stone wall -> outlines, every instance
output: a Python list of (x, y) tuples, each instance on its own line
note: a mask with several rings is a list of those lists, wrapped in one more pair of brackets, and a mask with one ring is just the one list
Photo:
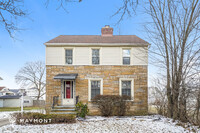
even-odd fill
[[(79, 95), (79, 101), (81, 101), (85, 103), (88, 103), (88, 79), (91, 78), (103, 78), (103, 94), (106, 95), (119, 95), (119, 79), (122, 78), (133, 78), (134, 80), (134, 100), (131, 104), (130, 112), (126, 115), (142, 115), (147, 113), (148, 107), (147, 101), (148, 97), (147, 82), (147, 74), (148, 66), (105, 66), (107, 65), (101, 66), (103, 65), (95, 66), (60, 66), (62, 65), (57, 66), (47, 65), (46, 68), (46, 109), (48, 113), (50, 109), (52, 104), (53, 98), (53, 96), (59, 96), (59, 104), (61, 104), (61, 82), (62, 81), (53, 79), (54, 76), (58, 74), (67, 73), (78, 73), (78, 76), (76, 80), (76, 95)], [(91, 116), (92, 115), (98, 115), (99, 113), (97, 107), (89, 102), (89, 107)]]

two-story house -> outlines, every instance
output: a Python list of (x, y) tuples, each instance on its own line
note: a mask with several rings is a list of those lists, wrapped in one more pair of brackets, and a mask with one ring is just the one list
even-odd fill
[(95, 105), (91, 104), (91, 99), (97, 95), (127, 95), (132, 97), (130, 110), (129, 114), (146, 114), (148, 109), (147, 101), (148, 93), (147, 89), (148, 75), (148, 44), (149, 43), (134, 35), (113, 35), (113, 28), (106, 26), (101, 29), (101, 35), (61, 35), (45, 43), (46, 49), (46, 110), (49, 112), (53, 103), (53, 97), (58, 95), (58, 100), (59, 106), (74, 106), (76, 101), (76, 96), (79, 96), (79, 102), (88, 103), (91, 115), (99, 114), (99, 112)]

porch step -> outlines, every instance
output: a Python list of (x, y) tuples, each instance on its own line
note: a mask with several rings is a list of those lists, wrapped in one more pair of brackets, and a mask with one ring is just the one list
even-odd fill
[(75, 115), (76, 114), (75, 107), (74, 105), (68, 105), (66, 106), (56, 106), (52, 108), (50, 114), (70, 114), (68, 115), (74, 114)]
[(50, 112), (50, 114), (76, 114), (76, 112)]

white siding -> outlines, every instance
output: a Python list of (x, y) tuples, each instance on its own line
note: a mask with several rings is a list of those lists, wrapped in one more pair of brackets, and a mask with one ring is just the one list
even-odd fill
[(60, 47), (46, 47), (46, 64), (51, 65), (60, 65), (64, 64), (65, 56), (64, 52), (64, 48)]
[(3, 99), (0, 99), (0, 107), (3, 107)]
[(20, 101), (20, 99), (4, 99), (3, 103), (3, 107), (20, 107), (21, 106)]
[(147, 65), (148, 63), (148, 49), (144, 47), (134, 47), (136, 48), (132, 48), (132, 55), (131, 55), (133, 59), (132, 60), (133, 63), (131, 64), (136, 65)]
[(131, 50), (131, 64), (129, 65), (147, 65), (148, 63), (148, 51), (147, 47), (80, 47), (76, 46), (78, 47), (46, 47), (46, 65), (66, 65), (65, 62), (65, 49), (69, 49), (67, 48), (73, 49), (73, 65), (92, 65), (92, 56), (91, 52), (92, 48), (99, 48), (100, 50), (100, 65), (122, 65), (122, 49), (125, 48), (130, 48)]
[(30, 101), (28, 102), (30, 103), (26, 103), (24, 102), (23, 106), (24, 104), (25, 108), (27, 106), (33, 106), (33, 99), (32, 98), (28, 96), (24, 96), (24, 101)]
[(86, 47), (76, 47), (74, 53), (75, 54), (74, 57), (75, 55), (74, 59), (74, 61), (75, 59), (74, 64), (79, 65), (88, 65), (90, 61), (90, 48)]
[[(21, 107), (21, 98), (17, 99), (0, 99), (0, 107)], [(33, 106), (33, 99), (32, 98), (28, 96), (24, 96), (24, 101), (27, 101), (28, 99), (29, 103), (24, 103), (24, 105), (23, 103), (24, 107), (29, 106)]]
[(119, 47), (102, 47), (101, 55), (102, 55), (101, 61), (102, 65), (108, 65), (112, 64), (113, 65), (117, 65), (121, 64), (121, 59), (122, 61), (121, 56), (120, 51), (121, 53), (121, 51)]

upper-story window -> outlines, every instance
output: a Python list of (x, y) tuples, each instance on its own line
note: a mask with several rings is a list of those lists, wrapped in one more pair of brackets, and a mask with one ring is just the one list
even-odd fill
[(99, 52), (101, 50), (97, 49), (92, 49), (92, 64), (99, 64), (100, 63)]
[(71, 49), (67, 49), (66, 48), (65, 53), (66, 64), (72, 64), (73, 62), (73, 50)]
[(126, 65), (130, 65), (130, 49), (123, 49), (123, 64)]

